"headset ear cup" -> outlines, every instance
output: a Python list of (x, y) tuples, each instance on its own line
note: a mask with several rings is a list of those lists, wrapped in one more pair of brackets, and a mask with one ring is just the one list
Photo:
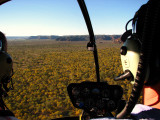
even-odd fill
[[(13, 75), (10, 74), (12, 74), (13, 62), (11, 56), (7, 53), (3, 51), (1, 52), (0, 53), (0, 67), (1, 65), (0, 70), (0, 82), (4, 82), (7, 81), (5, 80), (9, 78)], [(4, 79), (5, 81), (3, 81)]]
[(7, 40), (4, 34), (0, 31), (0, 40), (2, 44), (2, 48), (1, 51), (3, 51), (7, 52)]
[(128, 30), (124, 33), (123, 34), (121, 37), (121, 41), (124, 43), (127, 39), (128, 37), (132, 35), (132, 29), (131, 29), (129, 30)]

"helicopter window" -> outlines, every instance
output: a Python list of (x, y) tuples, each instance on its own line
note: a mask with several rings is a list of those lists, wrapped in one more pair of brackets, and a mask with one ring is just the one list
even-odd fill
[[(18, 119), (51, 119), (68, 116), (78, 116), (82, 111), (75, 109), (71, 102), (67, 92), (67, 86), (72, 83), (80, 83), (84, 81), (92, 81), (96, 82), (94, 61), (92, 51), (88, 51), (86, 47), (89, 40), (88, 32), (82, 15), (76, 0), (11, 0), (0, 7), (1, 16), (0, 23), (0, 31), (4, 32), (8, 41), (8, 52), (13, 58), (13, 68), (15, 73), (13, 77), (14, 86), (14, 90), (9, 92), (9, 97), (5, 99), (6, 104)], [(133, 17), (134, 13), (141, 5), (148, 0), (134, 1), (130, 2), (126, 0), (119, 2), (119, 0), (115, 1), (111, 0), (85, 0), (91, 19), (96, 40), (98, 50), (100, 69), (100, 76), (101, 82), (106, 81), (110, 84), (115, 85), (121, 85), (125, 90), (124, 98), (127, 98), (127, 90), (130, 85), (123, 82), (117, 82), (113, 81), (114, 77), (119, 75), (122, 71), (119, 55), (119, 49), (121, 45), (120, 41), (120, 37), (124, 30), (125, 25), (128, 20)], [(74, 87), (69, 94), (72, 94), (74, 100), (76, 101), (74, 105), (81, 108), (85, 106), (97, 106), (99, 109), (104, 108), (104, 101), (108, 101), (108, 106), (114, 107), (115, 98), (112, 99), (112, 95), (117, 96), (118, 100), (122, 95), (118, 96), (118, 90), (102, 89), (99, 87), (91, 86), (87, 84), (89, 86)], [(2, 50), (2, 42), (0, 42), (0, 50)], [(85, 99), (88, 95), (90, 99)], [(96, 102), (93, 98), (97, 97)], [(107, 88), (106, 85), (101, 85)]]

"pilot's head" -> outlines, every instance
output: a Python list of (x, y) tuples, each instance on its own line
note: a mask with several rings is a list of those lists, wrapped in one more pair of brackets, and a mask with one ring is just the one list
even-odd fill
[(8, 86), (7, 85), (11, 80), (12, 75), (13, 73), (13, 69), (12, 71), (13, 64), (11, 56), (7, 53), (7, 41), (5, 36), (1, 31), (0, 33), (0, 96), (1, 96), (5, 93), (3, 92), (8, 92), (9, 90)]

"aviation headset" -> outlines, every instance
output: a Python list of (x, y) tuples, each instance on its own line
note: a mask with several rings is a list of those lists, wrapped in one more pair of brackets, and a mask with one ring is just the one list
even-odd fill
[[(7, 52), (7, 41), (5, 36), (1, 31), (0, 33), (0, 106), (2, 109), (6, 109), (4, 108), (6, 107), (3, 101), (2, 96), (5, 96), (3, 97), (7, 96), (7, 92), (12, 89), (13, 89), (12, 77), (13, 75), (13, 62), (11, 57)], [(11, 82), (11, 86), (9, 87), (8, 88), (8, 83)]]
[[(125, 106), (121, 112), (117, 114), (116, 118), (125, 118), (125, 116), (129, 115), (137, 102), (144, 85), (148, 86), (155, 85), (160, 82), (160, 75), (159, 77), (160, 69), (160, 50), (158, 38), (159, 38), (160, 30), (160, 1), (158, 0), (150, 0), (145, 4), (138, 10), (133, 18), (134, 19), (129, 20), (127, 24), (126, 25), (126, 32), (122, 35), (121, 39), (123, 43), (123, 45), (120, 50), (122, 63), (124, 74), (121, 75), (115, 78), (115, 80), (121, 80), (126, 79), (130, 80), (133, 85), (132, 91), (129, 99)], [(128, 23), (132, 21), (133, 26), (131, 30), (128, 30), (127, 27)]]
[[(131, 82), (133, 85), (136, 77), (139, 60), (140, 56), (140, 53), (142, 45), (142, 38), (144, 25), (145, 17), (148, 5), (149, 4), (143, 4), (139, 10), (138, 10), (133, 18), (127, 22), (125, 29), (126, 29), (126, 32), (122, 35), (121, 40), (123, 43), (123, 44), (120, 50), (121, 58), (124, 74), (121, 75), (115, 78), (115, 80), (119, 80), (126, 79), (131, 80)], [(146, 70), (145, 83), (145, 85), (153, 85), (159, 82), (160, 80), (159, 80), (160, 66), (160, 57), (158, 43), (160, 41), (156, 40), (158, 39), (158, 33), (159, 29), (158, 28), (153, 28), (156, 29), (153, 34), (152, 37), (152, 48), (148, 48), (148, 49), (152, 49), (150, 59), (148, 66)], [(157, 21), (155, 21), (156, 26), (149, 26), (151, 30), (153, 27), (159, 26), (159, 23), (157, 19), (159, 19), (160, 18), (156, 18)], [(127, 28), (128, 24), (132, 21), (132, 29), (128, 30)], [(151, 12), (151, 14), (153, 14), (154, 11), (155, 15), (157, 11), (154, 8)], [(148, 17), (154, 17), (154, 15), (151, 15)], [(155, 39), (153, 39), (154, 36)], [(150, 34), (152, 33), (147, 33)]]

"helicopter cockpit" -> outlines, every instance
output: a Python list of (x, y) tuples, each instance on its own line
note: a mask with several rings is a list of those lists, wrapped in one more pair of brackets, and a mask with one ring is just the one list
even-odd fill
[[(137, 103), (140, 96), (142, 92), (146, 85), (152, 85), (158, 84), (159, 78), (157, 74), (159, 71), (159, 48), (156, 39), (159, 33), (159, 29), (160, 23), (158, 22), (160, 18), (159, 17), (160, 11), (159, 13), (160, 3), (158, 0), (150, 0), (139, 9), (135, 14), (132, 19), (128, 21), (125, 27), (126, 28), (124, 33), (121, 37), (121, 41), (120, 54), (123, 71), (123, 73), (113, 78), (115, 82), (117, 81), (126, 80), (131, 83), (133, 87), (128, 100), (124, 100), (123, 96), (125, 93), (121, 85), (113, 85), (106, 81), (102, 81), (101, 78), (97, 46), (93, 29), (89, 14), (84, 0), (77, 0), (85, 21), (88, 30), (89, 36), (89, 40), (87, 44), (87, 48), (89, 52), (93, 52), (95, 70), (96, 78), (96, 82), (90, 81), (85, 81), (78, 83), (71, 83), (66, 87), (68, 94), (69, 98), (72, 104), (76, 109), (80, 109), (83, 111), (81, 115), (77, 117), (68, 117), (53, 119), (56, 120), (96, 120), (119, 119), (139, 119), (145, 117), (142, 115), (141, 117), (137, 116)], [(9, 69), (9, 81), (5, 82), (1, 81), (1, 86), (3, 91), (9, 91), (9, 89), (13, 89), (12, 77), (13, 75), (13, 69)], [(6, 58), (10, 68), (12, 67), (12, 60), (10, 56), (7, 51), (3, 50), (4, 46), (3, 39), (0, 43), (0, 55), (5, 53), (6, 57), (10, 58)], [(146, 106), (146, 109), (156, 111), (156, 113), (160, 113), (158, 109), (154, 109)], [(0, 5), (7, 2), (11, 0), (0, 0)], [(132, 21), (132, 29), (128, 29), (128, 24)], [(11, 81), (11, 86), (8, 90), (7, 84)], [(8, 108), (3, 103), (0, 107), (4, 106), (4, 110)], [(60, 88), (60, 93), (64, 94)], [(57, 76), (62, 73), (58, 72)], [(145, 106), (138, 105), (142, 108)], [(50, 92), (45, 94), (50, 95)], [(153, 116), (154, 119), (158, 116)], [(38, 61), (37, 64), (41, 64)], [(31, 74), (27, 68), (29, 74)], [(26, 97), (24, 101), (27, 101)], [(42, 114), (45, 114), (44, 110)], [(5, 79), (8, 79), (6, 76)], [(49, 105), (45, 106), (50, 107)], [(33, 89), (35, 90), (39, 88)], [(58, 98), (57, 96), (54, 98)], [(37, 72), (34, 73), (38, 74)], [(3, 101), (3, 99), (0, 100)], [(40, 105), (40, 99), (39, 101)]]

